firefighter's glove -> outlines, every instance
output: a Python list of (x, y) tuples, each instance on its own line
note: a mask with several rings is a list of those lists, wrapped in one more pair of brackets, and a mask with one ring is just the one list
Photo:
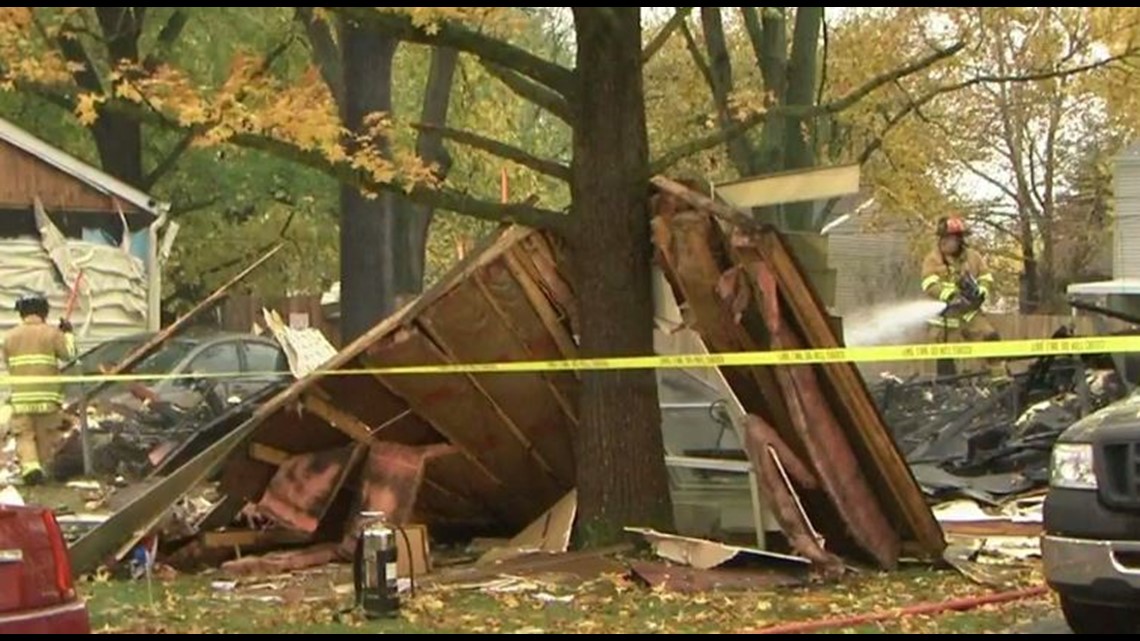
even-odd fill
[(956, 293), (947, 303), (945, 310), (943, 311), (943, 315), (948, 316), (953, 316), (962, 314), (970, 310), (972, 306), (971, 302), (961, 295)]
[(59, 324), (59, 328), (62, 332), (67, 333), (73, 333), (73, 327), (70, 321), (66, 319), (60, 319)]

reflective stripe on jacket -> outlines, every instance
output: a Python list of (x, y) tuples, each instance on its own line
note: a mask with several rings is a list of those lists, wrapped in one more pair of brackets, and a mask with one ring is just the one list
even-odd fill
[[(4, 339), (3, 346), (4, 359), (9, 373), (12, 377), (27, 376), (39, 377), (59, 375), (59, 362), (74, 359), (75, 349), (73, 336), (47, 324), (39, 317), (29, 317), (20, 325), (10, 330)], [(58, 411), (63, 403), (62, 385), (52, 382), (35, 382), (37, 383), (13, 385), (10, 402), (14, 414), (43, 414)]]
[[(993, 275), (981, 254), (968, 246), (958, 257), (945, 257), (937, 247), (923, 259), (921, 289), (930, 297), (948, 304), (958, 292), (958, 281), (965, 273), (973, 276), (987, 300), (991, 299), (994, 282)], [(930, 324), (955, 329), (973, 319), (981, 310), (975, 310), (957, 317), (946, 317), (940, 315), (930, 319)]]

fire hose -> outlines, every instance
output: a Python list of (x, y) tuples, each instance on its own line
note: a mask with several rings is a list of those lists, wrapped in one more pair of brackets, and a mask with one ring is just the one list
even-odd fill
[(811, 633), (826, 629), (849, 628), (882, 621), (893, 620), (914, 616), (927, 616), (951, 611), (960, 612), (990, 605), (1009, 603), (1037, 598), (1049, 593), (1045, 586), (1016, 591), (956, 599), (935, 603), (927, 603), (873, 613), (783, 624), (770, 627), (746, 631), (742, 634), (796, 634)]

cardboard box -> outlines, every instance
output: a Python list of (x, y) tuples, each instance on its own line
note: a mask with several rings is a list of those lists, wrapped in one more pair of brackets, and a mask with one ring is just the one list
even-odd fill
[(401, 578), (409, 578), (413, 574), (408, 570), (413, 570), (416, 579), (429, 574), (432, 570), (427, 527), (423, 525), (408, 525), (401, 528), (397, 528), (395, 534), (397, 546), (397, 576)]

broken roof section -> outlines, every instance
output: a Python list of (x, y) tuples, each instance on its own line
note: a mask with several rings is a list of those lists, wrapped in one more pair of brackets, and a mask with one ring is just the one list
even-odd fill
[[(4, 167), (5, 179), (0, 183), (8, 186), (0, 191), (0, 205), (11, 208), (30, 207), (34, 196), (42, 198), (47, 209), (77, 211), (90, 208), (115, 213), (118, 209), (112, 199), (122, 201), (123, 214), (142, 213), (158, 218), (168, 211), (168, 205), (47, 143), (10, 122), (0, 117), (0, 142), (28, 154), (41, 163), (84, 184), (88, 188), (108, 197), (107, 203), (95, 205), (67, 190), (60, 193), (59, 184), (48, 175), (30, 175), (40, 170), (33, 167)], [(12, 163), (19, 165), (18, 159), (6, 159), (5, 164)], [(29, 194), (17, 193), (25, 189), (37, 191)]]
[[(363, 443), (378, 440), (418, 448), (449, 443), (451, 448), (433, 448), (423, 463), (422, 482), (415, 497), (414, 517), (421, 522), (461, 526), (500, 526), (508, 531), (521, 529), (575, 487), (571, 437), (576, 427), (577, 376), (572, 372), (505, 374), (445, 374), (429, 376), (392, 376), (308, 377), (263, 408), (264, 422), (254, 431), (251, 443), (295, 455), (341, 447), (353, 440)], [(420, 298), (347, 347), (328, 364), (327, 369), (359, 369), (392, 366), (573, 358), (576, 350), (571, 327), (575, 302), (557, 246), (540, 233), (517, 227), (499, 231), (486, 247)], [(223, 477), (223, 491), (258, 502), (279, 468), (252, 455), (252, 445), (231, 455)]]

